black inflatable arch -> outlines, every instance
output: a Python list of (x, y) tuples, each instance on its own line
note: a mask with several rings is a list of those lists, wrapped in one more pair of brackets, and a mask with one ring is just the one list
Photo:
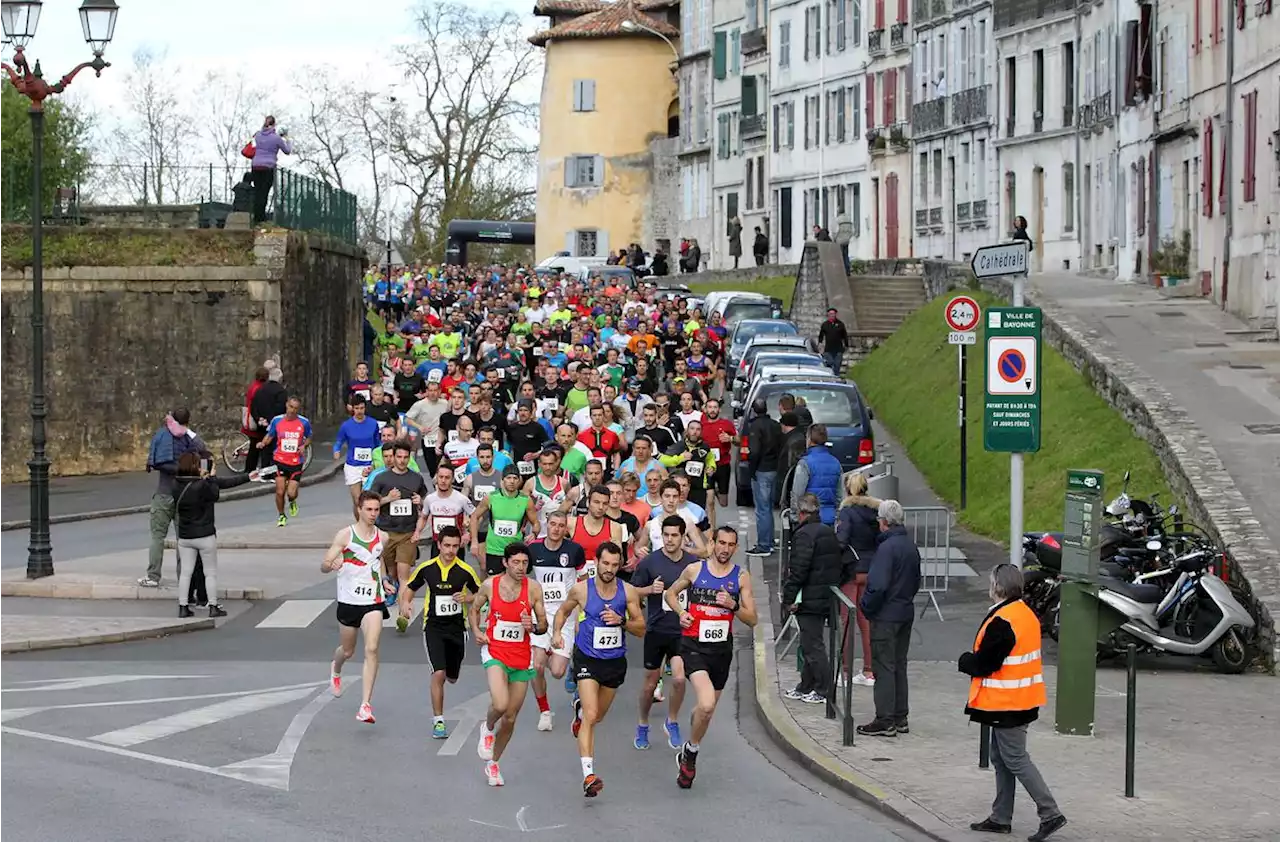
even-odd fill
[(474, 242), (534, 246), (535, 223), (485, 220), (452, 220), (447, 226), (446, 263), (452, 265), (465, 265), (467, 261), (467, 245)]

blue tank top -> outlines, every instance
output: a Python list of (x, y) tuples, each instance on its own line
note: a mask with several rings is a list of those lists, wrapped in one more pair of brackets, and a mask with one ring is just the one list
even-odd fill
[(580, 612), (575, 639), (575, 648), (586, 656), (599, 659), (610, 659), (625, 657), (625, 632), (622, 625), (612, 626), (606, 624), (600, 619), (604, 609), (609, 608), (625, 619), (627, 610), (625, 584), (620, 580), (616, 580), (617, 592), (613, 598), (606, 600), (598, 593), (599, 579), (591, 578), (586, 581), (587, 599), (585, 608)]

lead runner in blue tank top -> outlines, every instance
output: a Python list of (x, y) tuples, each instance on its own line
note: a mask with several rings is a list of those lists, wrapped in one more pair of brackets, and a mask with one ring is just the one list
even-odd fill
[(573, 669), (580, 697), (575, 703), (574, 735), (577, 739), (584, 781), (584, 797), (596, 797), (603, 789), (603, 781), (594, 773), (594, 730), (608, 712), (617, 690), (624, 682), (627, 670), (625, 633), (641, 638), (645, 631), (645, 620), (638, 590), (616, 578), (622, 563), (622, 549), (616, 544), (608, 540), (597, 547), (596, 576), (577, 583), (571, 587), (553, 622), (552, 643), (554, 648), (563, 649), (563, 627), (575, 610), (578, 617), (573, 659)]

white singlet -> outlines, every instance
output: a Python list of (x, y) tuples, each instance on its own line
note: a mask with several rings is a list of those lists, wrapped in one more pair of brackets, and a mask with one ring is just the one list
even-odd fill
[(343, 566), (338, 570), (337, 587), (337, 602), (352, 605), (371, 605), (384, 603), (384, 598), (380, 572), (383, 547), (382, 533), (377, 529), (371, 541), (365, 542), (356, 533), (354, 527), (350, 527), (348, 541), (342, 553)]

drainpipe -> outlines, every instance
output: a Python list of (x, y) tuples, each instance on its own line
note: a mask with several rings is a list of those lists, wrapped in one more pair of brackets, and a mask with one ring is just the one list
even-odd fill
[[(1160, 116), (1164, 110), (1155, 110), (1153, 102), (1153, 129), (1149, 163), (1146, 174), (1151, 200), (1147, 209), (1148, 240), (1145, 258), (1146, 267), (1151, 271), (1154, 252), (1160, 247), (1159, 214), (1160, 193), (1157, 169), (1159, 147), (1155, 137), (1160, 124)], [(1151, 35), (1153, 44), (1158, 43), (1159, 21), (1158, 12), (1159, 4), (1152, 1), (1152, 26)], [(1167, 95), (1167, 91), (1163, 87), (1163, 60), (1157, 62), (1153, 60), (1153, 74), (1161, 83), (1161, 96)], [(1190, 78), (1189, 71), (1186, 78)], [(1117, 166), (1121, 165), (1118, 159)]]
[(1082, 14), (1077, 3), (1075, 14), (1075, 25), (1074, 70), (1073, 90), (1075, 102), (1073, 106), (1076, 110), (1074, 117), (1075, 130), (1074, 149), (1074, 165), (1076, 228), (1079, 250), (1077, 272), (1083, 271), (1087, 266), (1087, 258), (1083, 224), (1085, 213), (1082, 203), (1083, 195), (1083, 182), (1081, 136), (1078, 105), (1081, 99), (1082, 53)]
[(1221, 177), (1226, 188), (1226, 205), (1223, 212), (1224, 222), (1222, 269), (1222, 295), (1220, 305), (1223, 310), (1227, 310), (1229, 281), (1229, 264), (1233, 231), (1234, 202), (1233, 197), (1233, 150), (1234, 76), (1235, 41), (1236, 21), (1234, 8), (1228, 6), (1226, 26), (1226, 104), (1223, 122), (1223, 144), (1227, 152)]

